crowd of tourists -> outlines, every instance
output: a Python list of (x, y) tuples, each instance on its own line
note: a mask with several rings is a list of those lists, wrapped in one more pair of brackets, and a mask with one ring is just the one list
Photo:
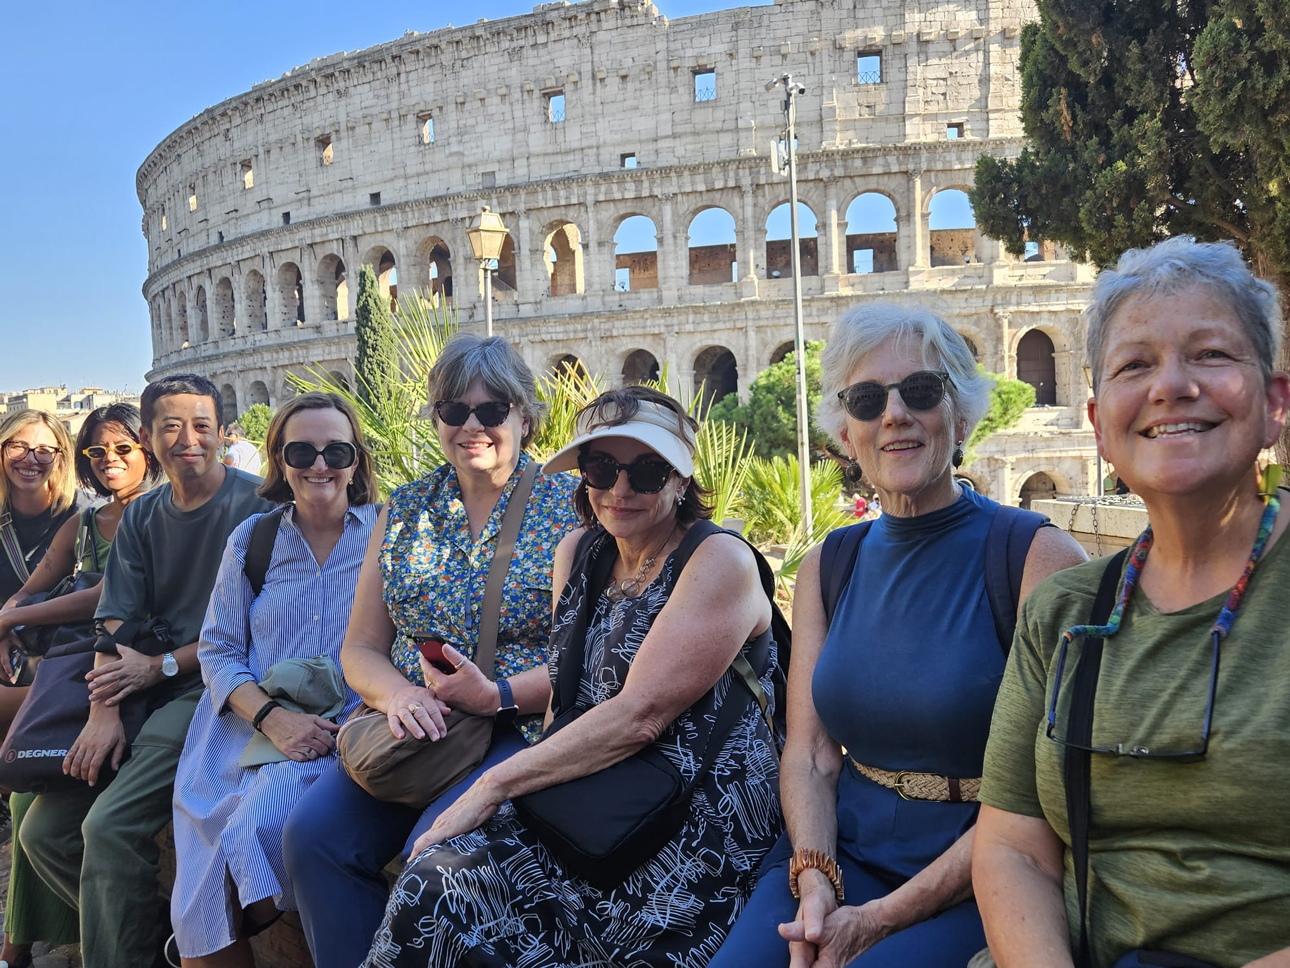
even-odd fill
[[(870, 485), (883, 512), (832, 533), (798, 569), (790, 627), (776, 604), (776, 579), (760, 551), (716, 522), (696, 458), (698, 424), (675, 398), (645, 386), (607, 390), (578, 413), (575, 438), (542, 464), (528, 450), (545, 417), (532, 372), (506, 340), (461, 333), (447, 343), (429, 378), (428, 400), (446, 463), (379, 500), (379, 463), (349, 402), (330, 392), (297, 395), (271, 417), (258, 477), (241, 428), (225, 460), (220, 391), (200, 375), (169, 376), (148, 385), (139, 403), (94, 410), (73, 442), (58, 420), (27, 410), (0, 422), (0, 787), (9, 794), (13, 847), (0, 967), (29, 966), (34, 942), (79, 943), (86, 968), (255, 965), (250, 938), (296, 910), (317, 968), (772, 967), (1290, 967), (1290, 626), (1281, 589), (1290, 581), (1277, 474), (1260, 463), (1290, 416), (1290, 376), (1277, 369), (1284, 320), (1275, 289), (1251, 274), (1234, 247), (1179, 238), (1127, 253), (1098, 279), (1088, 314), (1089, 412), (1101, 454), (1147, 506), (1151, 526), (1124, 552), (1096, 561), (1039, 514), (996, 503), (955, 480), (970, 434), (989, 406), (989, 381), (954, 328), (918, 306), (861, 303), (833, 324), (823, 357), (819, 423), (847, 456), (846, 478)], [(168, 902), (160, 891), (161, 834), (172, 822), (176, 865)]]

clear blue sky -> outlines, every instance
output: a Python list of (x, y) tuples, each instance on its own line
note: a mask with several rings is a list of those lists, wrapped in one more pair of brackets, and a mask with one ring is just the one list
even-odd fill
[[(422, 31), (530, 12), (533, 4), (519, 0), (476, 0), (464, 10), (446, 3), (397, 0), (363, 6), (329, 0), (258, 2), (243, 0), (194, 7), (157, 2), (73, 2), (51, 8), (35, 2), (8, 6), (5, 56), (0, 59), (0, 129), (6, 136), (0, 167), (0, 392), (60, 383), (140, 390), (151, 358), (148, 311), (140, 290), (148, 267), (134, 180), (138, 166), (162, 138), (205, 108), (316, 57), (390, 41), (410, 29)], [(675, 18), (741, 4), (721, 0), (655, 0), (663, 14)]]

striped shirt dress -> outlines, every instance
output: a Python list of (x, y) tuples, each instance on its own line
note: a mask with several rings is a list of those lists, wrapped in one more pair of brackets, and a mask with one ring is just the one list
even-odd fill
[[(240, 684), (259, 681), (272, 666), (286, 659), (329, 656), (337, 663), (353, 602), (358, 574), (378, 512), (373, 504), (348, 509), (342, 536), (324, 564), (319, 565), (293, 519), (293, 508), (284, 512), (261, 594), (255, 598), (243, 569), (256, 514), (235, 529), (228, 541), (201, 634), (199, 655), (206, 692), (192, 722), (178, 767), (173, 801), (177, 870), (171, 905), (172, 919), (182, 957), (203, 957), (234, 943), (233, 912), (265, 898), (273, 897), (280, 911), (296, 909), (282, 856), (282, 831), (291, 809), (319, 775), (337, 766), (334, 754), (309, 762), (285, 761), (243, 770), (238, 760), (254, 732), (251, 725), (226, 707), (228, 697)], [(358, 696), (347, 687), (344, 718), (359, 704)]]

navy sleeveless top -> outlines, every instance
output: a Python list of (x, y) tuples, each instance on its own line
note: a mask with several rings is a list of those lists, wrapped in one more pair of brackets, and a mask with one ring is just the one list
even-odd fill
[[(840, 598), (813, 674), (812, 693), (818, 716), (832, 737), (858, 762), (881, 769), (929, 772), (960, 778), (980, 777), (995, 698), (1006, 661), (997, 637), (985, 587), (984, 552), (989, 527), (998, 504), (966, 488), (958, 500), (944, 508), (917, 517), (880, 516), (863, 540), (849, 585)], [(919, 872), (975, 822), (976, 804), (904, 801), (894, 792), (859, 776), (848, 764), (839, 782), (839, 845), (859, 861), (901, 879)]]

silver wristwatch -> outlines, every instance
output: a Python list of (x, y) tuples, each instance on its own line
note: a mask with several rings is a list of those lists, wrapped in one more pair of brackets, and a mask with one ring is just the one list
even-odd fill
[(163, 656), (162, 671), (164, 676), (168, 678), (173, 678), (179, 673), (179, 665), (173, 653), (166, 652)]

